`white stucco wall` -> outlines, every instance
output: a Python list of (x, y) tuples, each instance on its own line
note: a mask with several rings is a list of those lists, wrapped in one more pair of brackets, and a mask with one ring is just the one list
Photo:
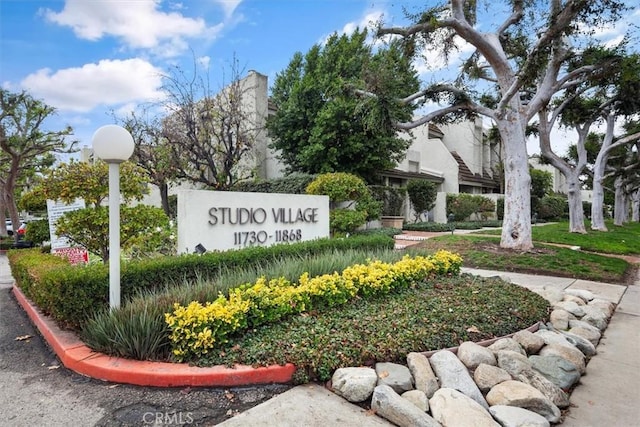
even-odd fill
[(473, 174), (483, 174), (483, 169), (490, 169), (490, 165), (488, 165), (488, 159), (485, 159), (485, 147), (483, 143), (483, 135), (482, 120), (479, 118), (474, 121), (465, 121), (448, 125), (438, 125), (444, 134), (442, 142), (449, 151), (458, 153)]
[[(438, 191), (451, 192), (458, 192), (458, 164), (452, 156), (447, 148), (440, 139), (433, 138), (429, 138), (428, 125), (424, 125), (413, 130), (412, 133), (414, 138), (408, 150), (407, 156), (403, 161), (398, 164), (397, 168), (403, 171), (412, 172), (409, 167), (409, 161), (419, 160), (419, 168), (418, 172), (426, 173), (444, 178), (444, 182), (439, 186)], [(410, 136), (402, 133), (401, 138), (409, 139)]]

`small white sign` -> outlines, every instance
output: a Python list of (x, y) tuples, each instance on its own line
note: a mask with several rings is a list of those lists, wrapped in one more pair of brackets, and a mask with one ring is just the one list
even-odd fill
[(192, 190), (183, 190), (178, 193), (178, 253), (191, 253), (204, 251), (238, 249), (250, 246), (267, 246), (283, 243), (291, 243), (329, 237), (329, 196), (320, 196), (289, 194), (257, 193)]
[(86, 248), (72, 244), (67, 238), (58, 236), (56, 230), (56, 221), (63, 215), (68, 212), (85, 208), (85, 203), (83, 199), (76, 199), (73, 203), (67, 204), (60, 201), (47, 200), (47, 205), (49, 228), (51, 243), (51, 253), (54, 254), (67, 257), (72, 264), (83, 262), (88, 262), (88, 253)]

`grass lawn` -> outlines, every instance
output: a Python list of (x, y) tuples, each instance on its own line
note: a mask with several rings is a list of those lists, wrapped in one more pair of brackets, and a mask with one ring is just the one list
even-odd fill
[(419, 244), (420, 248), (430, 250), (444, 249), (458, 253), (462, 256), (464, 266), (469, 267), (505, 271), (512, 271), (536, 274), (578, 278), (611, 283), (626, 283), (635, 268), (627, 262), (621, 259), (583, 252), (565, 248), (537, 243), (532, 251), (524, 252), (503, 249), (499, 247), (499, 237), (491, 238), (469, 235), (446, 235), (435, 238), (431, 238)]
[[(614, 254), (640, 254), (640, 223), (627, 223), (622, 226), (615, 226), (610, 220), (606, 223), (608, 230), (607, 232), (589, 230), (590, 223), (586, 221), (587, 234), (569, 233), (569, 223), (565, 221), (564, 222), (554, 223), (537, 226), (532, 227), (532, 237), (535, 242), (545, 242), (578, 246), (584, 251)], [(491, 234), (500, 235), (501, 230), (482, 230), (471, 234)]]

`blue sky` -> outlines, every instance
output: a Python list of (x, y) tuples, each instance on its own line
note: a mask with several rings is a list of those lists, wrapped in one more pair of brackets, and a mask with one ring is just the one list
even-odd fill
[(267, 74), (271, 83), (276, 74), (285, 68), (296, 51), (304, 52), (334, 32), (349, 32), (392, 10), (387, 2), (352, 0), (185, 0), (181, 1), (109, 0), (0, 0), (0, 83), (6, 89), (17, 91), (24, 89), (58, 110), (55, 119), (48, 122), (50, 127), (71, 125), (81, 145), (90, 145), (93, 132), (101, 125), (111, 123), (110, 110), (125, 111), (136, 104), (159, 97), (160, 75), (173, 65), (181, 65), (185, 70), (192, 71), (193, 56), (207, 58), (215, 87), (219, 87), (223, 70), (227, 72), (235, 54), (241, 68)]
[[(0, 0), (0, 83), (3, 88), (15, 91), (25, 90), (58, 110), (58, 114), (46, 124), (52, 130), (60, 130), (67, 124), (73, 127), (80, 147), (91, 144), (91, 136), (98, 127), (113, 122), (109, 111), (125, 112), (144, 102), (156, 99), (160, 96), (161, 75), (172, 65), (180, 65), (186, 70), (192, 70), (193, 54), (208, 61), (215, 88), (222, 84), (222, 71), (227, 70), (234, 55), (243, 69), (256, 71), (268, 75), (270, 84), (277, 73), (285, 68), (296, 51), (305, 52), (334, 32), (348, 33), (358, 26), (363, 27), (383, 17), (386, 23), (403, 24), (402, 7), (416, 8), (432, 2), (416, 0), (398, 1), (392, 0), (128, 0)], [(617, 37), (619, 29), (612, 29), (609, 39)], [(421, 72), (427, 71), (423, 64), (417, 64)]]

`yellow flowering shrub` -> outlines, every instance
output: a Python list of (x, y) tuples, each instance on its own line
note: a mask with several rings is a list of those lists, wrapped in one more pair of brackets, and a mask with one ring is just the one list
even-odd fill
[(269, 280), (269, 281), (263, 276), (258, 278), (255, 284), (250, 284), (230, 290), (230, 295), (234, 295), (249, 302), (249, 309), (247, 313), (247, 323), (251, 327), (277, 320), (287, 315), (300, 312), (305, 311), (309, 298), (296, 286), (283, 277)]
[(197, 356), (205, 354), (214, 347), (216, 343), (226, 342), (226, 337), (233, 331), (246, 327), (246, 317), (250, 304), (239, 295), (233, 293), (228, 299), (223, 296), (203, 306), (200, 302), (194, 301), (185, 307), (175, 303), (173, 313), (165, 313), (165, 320), (171, 331), (170, 337), (173, 349), (173, 355), (176, 360), (182, 361), (195, 355)]
[(302, 274), (296, 285), (283, 277), (269, 280), (264, 277), (258, 278), (255, 283), (241, 286), (230, 291), (228, 298), (221, 296), (213, 302), (203, 305), (198, 302), (193, 302), (185, 307), (175, 303), (173, 313), (164, 314), (170, 330), (174, 358), (179, 361), (197, 358), (205, 354), (219, 343), (224, 343), (229, 335), (238, 330), (276, 321), (288, 315), (302, 312), (322, 306), (333, 306), (343, 304), (358, 295), (381, 295), (412, 284), (434, 274), (459, 274), (462, 262), (461, 256), (447, 251), (440, 251), (432, 256), (406, 256), (394, 263), (387, 263), (377, 260), (348, 267), (343, 272), (310, 277), (308, 273)]
[(376, 260), (365, 265), (361, 264), (357, 264), (347, 268), (343, 272), (343, 276), (354, 283), (355, 287), (358, 288), (363, 295), (383, 294), (389, 292), (394, 285), (395, 277), (392, 264), (386, 263)]
[(462, 264), (462, 258), (459, 254), (455, 254), (444, 250), (440, 250), (430, 257), (436, 268), (436, 274), (451, 274), (455, 275), (459, 274)]

